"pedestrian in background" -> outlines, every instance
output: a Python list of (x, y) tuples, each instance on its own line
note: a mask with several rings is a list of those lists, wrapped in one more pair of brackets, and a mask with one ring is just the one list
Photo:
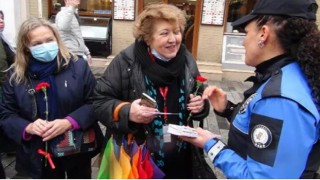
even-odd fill
[[(4, 16), (4, 14), (2, 10), (0, 10), (0, 100), (1, 102), (2, 94), (2, 85), (6, 78), (6, 72), (5, 72), (8, 68), (13, 62), (15, 53), (15, 51), (11, 45), (10, 45), (2, 34), (5, 27)], [(5, 174), (1, 160), (2, 153), (7, 152), (14, 152), (16, 147), (13, 141), (9, 139), (4, 135), (2, 131), (1, 124), (0, 125), (0, 179), (4, 179), (6, 178)]]
[(5, 70), (13, 63), (14, 59), (15, 52), (14, 48), (10, 45), (6, 39), (3, 34), (4, 28), (5, 28), (4, 15), (2, 10), (0, 10), (0, 96), (1, 98), (1, 91), (2, 84), (5, 80), (6, 76), (5, 75)]
[(82, 36), (79, 19), (78, 15), (76, 11), (80, 3), (80, 0), (64, 0), (65, 4), (65, 7), (61, 7), (61, 9), (57, 14), (55, 19), (55, 23), (58, 30), (60, 34), (61, 38), (64, 43), (64, 44), (70, 51), (79, 56), (81, 56), (91, 64), (92, 62), (92, 58), (89, 50), (85, 44), (84, 40)]
[[(182, 43), (182, 35), (184, 31), (186, 20), (183, 12), (178, 8), (172, 5), (162, 4), (154, 4), (149, 6), (140, 14), (135, 23), (133, 32), (136, 40), (135, 42), (117, 55), (110, 64), (97, 84), (94, 95), (94, 104), (95, 114), (101, 123), (107, 126), (107, 138), (109, 138), (111, 133), (123, 135), (128, 133), (132, 133), (139, 145), (147, 139), (147, 145), (150, 149), (152, 153), (152, 158), (165, 174), (165, 178), (192, 178), (191, 146), (187, 143), (179, 140), (176, 136), (173, 136), (166, 131), (168, 124), (186, 125), (192, 123), (192, 119), (201, 121), (209, 114), (209, 102), (202, 99), (200, 95), (193, 95), (197, 85), (196, 78), (199, 74), (195, 59)], [(143, 91), (156, 101), (155, 106), (151, 107), (144, 106), (141, 102), (141, 96)], [(174, 113), (174, 115), (157, 115), (158, 111), (168, 113)], [(200, 85), (199, 94), (203, 93), (203, 85)], [(190, 112), (192, 114), (191, 122), (187, 121)], [(152, 147), (153, 143), (160, 147)], [(118, 116), (120, 119), (113, 119)]]
[(315, 0), (258, 0), (252, 11), (247, 15), (234, 22), (233, 26), (244, 27), (245, 37), (243, 44), (246, 50), (245, 63), (256, 68), (256, 76), (247, 79), (253, 81), (253, 86), (244, 92), (245, 101), (236, 105), (227, 100), (227, 94), (221, 89), (214, 86), (208, 87), (204, 92), (204, 97), (208, 98), (217, 114), (230, 119), (230, 127), (227, 147), (221, 140), (217, 139), (217, 135), (205, 130), (198, 128), (199, 137), (194, 139), (185, 137), (181, 138), (205, 149), (210, 159), (216, 167), (220, 168), (227, 178), (239, 178), (243, 179), (252, 178), (266, 179), (270, 178), (283, 179), (288, 178), (292, 179), (303, 178), (314, 179), (320, 163), (320, 105), (320, 33), (315, 22), (318, 6)]
[[(0, 106), (0, 122), (3, 129), (7, 136), (14, 140), (19, 146), (16, 155), (16, 170), (31, 177), (37, 179), (42, 178), (47, 179), (51, 178), (58, 179), (68, 178), (85, 179), (91, 178), (91, 158), (100, 152), (99, 148), (93, 152), (73, 154), (74, 155), (59, 157), (52, 157), (56, 168), (52, 170), (47, 160), (48, 156), (45, 157), (38, 152), (39, 149), (45, 149), (46, 143), (48, 146), (47, 152), (52, 153), (57, 144), (64, 138), (63, 135), (66, 131), (70, 130), (83, 135), (84, 131), (92, 127), (95, 129), (96, 142), (103, 138), (101, 131), (93, 115), (93, 108), (90, 101), (90, 97), (96, 84), (96, 81), (86, 61), (79, 57), (70, 53), (68, 49), (64, 46), (57, 31), (50, 22), (39, 18), (32, 18), (25, 21), (21, 26), (18, 35), (17, 52), (14, 64), (10, 68), (8, 72), (8, 77), (3, 87), (3, 97)], [(47, 83), (45, 92), (36, 92), (39, 84)], [(82, 143), (82, 137), (75, 136), (77, 142)]]

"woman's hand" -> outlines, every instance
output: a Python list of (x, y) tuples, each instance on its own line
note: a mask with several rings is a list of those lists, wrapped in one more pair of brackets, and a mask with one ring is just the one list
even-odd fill
[(89, 65), (92, 65), (93, 59), (92, 61), (92, 57), (89, 53), (87, 56), (87, 61)]
[(158, 109), (154, 108), (151, 108), (146, 106), (140, 105), (140, 103), (141, 99), (136, 99), (138, 100), (133, 101), (131, 105), (129, 116), (129, 120), (134, 122), (139, 123), (147, 124), (151, 122), (154, 118), (156, 116), (156, 112), (158, 112)]
[(33, 135), (42, 136), (47, 130), (47, 121), (40, 119), (38, 119), (28, 125), (26, 128), (26, 132), (29, 134)]
[(71, 129), (72, 125), (69, 120), (65, 119), (54, 119), (56, 120), (47, 122), (47, 131), (42, 135), (43, 141), (47, 141), (61, 134), (62, 134), (68, 130)]
[(207, 130), (201, 129), (203, 128), (198, 127), (196, 130), (198, 134), (198, 136), (197, 138), (193, 138), (189, 137), (181, 136), (179, 138), (184, 141), (188, 142), (198, 147), (203, 148), (205, 144), (209, 139), (216, 138), (220, 139), (221, 137), (220, 135), (214, 134)]
[(202, 99), (200, 95), (195, 96), (192, 94), (190, 94), (190, 101), (187, 105), (187, 109), (192, 113), (197, 114), (195, 113), (200, 113), (204, 108), (204, 99)]
[(80, 4), (80, 0), (65, 0), (65, 5), (68, 6), (76, 7)]
[(217, 112), (224, 112), (224, 111), (226, 107), (228, 102), (227, 97), (227, 95), (222, 89), (215, 86), (210, 86), (205, 89), (202, 97), (205, 99), (208, 99), (213, 107)]

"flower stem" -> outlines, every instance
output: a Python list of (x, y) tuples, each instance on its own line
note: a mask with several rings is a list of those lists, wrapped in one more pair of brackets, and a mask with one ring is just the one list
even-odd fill
[[(45, 89), (44, 92), (44, 97), (46, 105), (46, 109), (45, 113), (46, 119), (44, 120), (48, 121), (48, 99), (47, 94)], [(46, 140), (45, 145), (45, 151), (48, 152), (48, 144)], [(45, 157), (45, 168), (47, 165), (47, 157)]]
[[(187, 120), (187, 125), (190, 125), (190, 122), (192, 114), (190, 110)], [(198, 85), (197, 84), (195, 92), (193, 94), (195, 97), (197, 94), (200, 86)]]

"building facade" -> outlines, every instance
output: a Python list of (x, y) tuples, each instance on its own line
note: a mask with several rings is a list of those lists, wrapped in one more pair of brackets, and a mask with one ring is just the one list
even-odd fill
[[(98, 18), (112, 18), (112, 46), (111, 57), (117, 54), (129, 45), (134, 42), (132, 30), (134, 20), (147, 4), (155, 2), (160, 2), (173, 4), (184, 10), (189, 18), (193, 20), (192, 28), (190, 28), (190, 32), (186, 32), (187, 46), (197, 60), (197, 63), (202, 74), (210, 79), (217, 80), (224, 78), (234, 80), (242, 80), (253, 73), (253, 68), (244, 65), (244, 50), (241, 44), (244, 34), (233, 30), (230, 24), (236, 19), (251, 11), (256, 0), (160, 0), (87, 0), (81, 0), (80, 16), (85, 16), (93, 19)], [(0, 7), (4, 12), (6, 16), (6, 24), (5, 35), (6, 33), (13, 44), (19, 26), (26, 18), (33, 17), (39, 17), (50, 18), (57, 12), (56, 5), (63, 5), (63, 0), (14, 0), (10, 1), (4, 0), (0, 0)], [(129, 18), (121, 15), (123, 9), (132, 14)], [(318, 11), (317, 18), (318, 25), (320, 21), (320, 11)], [(14, 24), (10, 19), (14, 19)], [(316, 1), (320, 4), (320, 0)]]

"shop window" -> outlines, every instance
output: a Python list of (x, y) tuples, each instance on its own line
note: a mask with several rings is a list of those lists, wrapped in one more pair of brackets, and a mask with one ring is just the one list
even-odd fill
[[(80, 16), (110, 16), (111, 18), (112, 10), (112, 0), (80, 0), (80, 5), (78, 9), (78, 12)], [(59, 12), (61, 8), (61, 7), (65, 6), (64, 0), (50, 0), (51, 2), (51, 15), (53, 15)]]
[(250, 13), (253, 8), (255, 3), (256, 3), (256, 0), (230, 0), (228, 6), (228, 10), (227, 23), (226, 32), (230, 32), (229, 33), (233, 32), (237, 32), (231, 25), (232, 22)]
[(183, 38), (183, 42), (186, 46), (189, 51), (192, 51), (193, 40), (194, 28), (194, 21), (195, 13), (196, 1), (184, 0), (168, 0), (168, 3), (176, 6), (185, 12), (186, 16), (186, 20), (187, 20), (184, 34)]
[(154, 3), (158, 3), (163, 1), (161, 0), (144, 0), (143, 2), (144, 6), (142, 7), (145, 7), (150, 4)]
[[(90, 51), (92, 56), (97, 57), (106, 57), (110, 55), (112, 47), (112, 29), (111, 31), (112, 23), (112, 0), (80, 0), (80, 4), (78, 8), (78, 12), (81, 31), (86, 44)], [(61, 7), (65, 6), (64, 0), (49, 0), (49, 4), (51, 8), (49, 20), (54, 23), (56, 14), (60, 11)]]

